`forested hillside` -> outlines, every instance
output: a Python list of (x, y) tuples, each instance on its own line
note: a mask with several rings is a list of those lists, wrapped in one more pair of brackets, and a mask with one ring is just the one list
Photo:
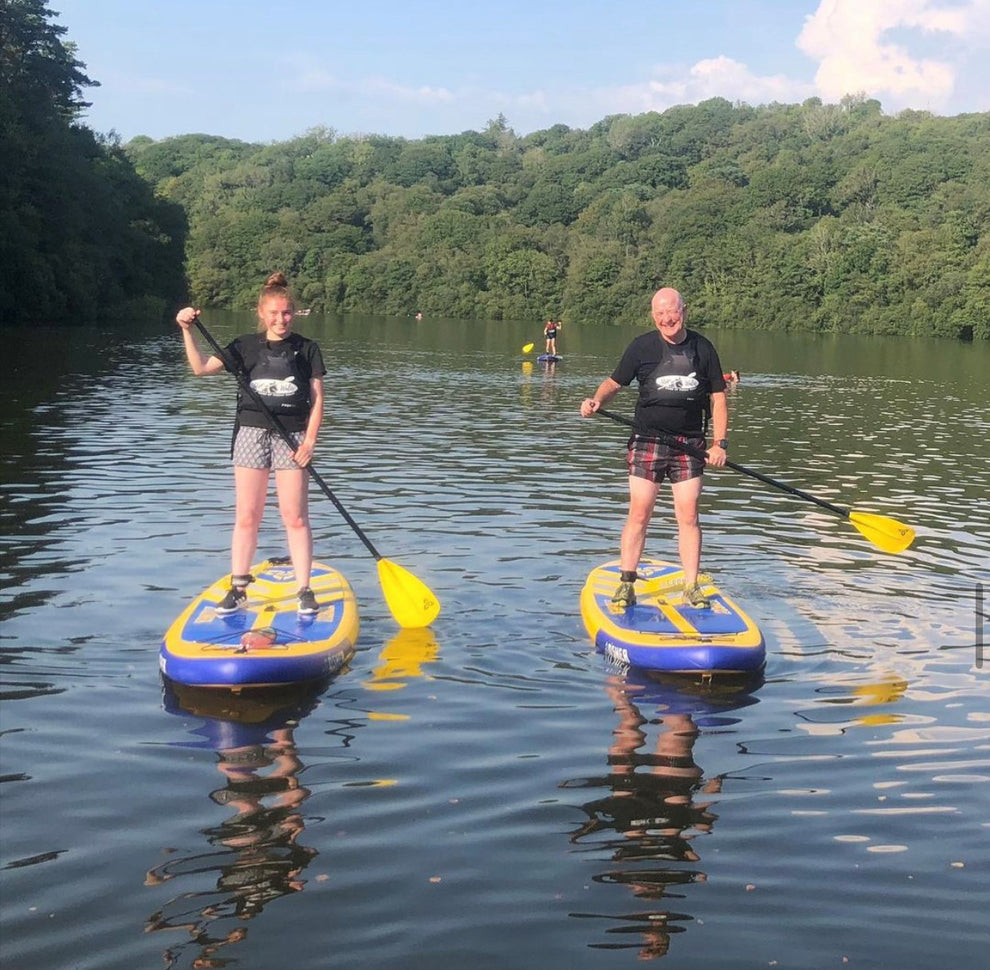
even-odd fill
[(95, 84), (85, 74), (72, 44), (61, 39), (66, 29), (50, 22), (54, 15), (42, 0), (0, 0), (0, 325), (31, 322), (74, 323), (163, 309), (182, 293), (182, 259), (185, 224), (182, 208), (156, 196), (114, 139), (99, 137), (77, 120), (86, 105), (81, 91)]
[(163, 198), (181, 204), (188, 217), (187, 270), (193, 298), (206, 306), (249, 306), (268, 271), (281, 268), (293, 279), (302, 304), (318, 310), (492, 318), (558, 317), (592, 323), (643, 320), (653, 288), (670, 284), (684, 291), (696, 323), (743, 328), (990, 337), (990, 113), (944, 118), (914, 111), (887, 118), (876, 102), (850, 96), (841, 102), (752, 107), (720, 99), (637, 116), (612, 116), (583, 131), (561, 125), (518, 138), (500, 116), (481, 131), (411, 140), (377, 135), (344, 138), (320, 128), (288, 142), (258, 145), (195, 134), (156, 142), (141, 137), (125, 146), (139, 171)]

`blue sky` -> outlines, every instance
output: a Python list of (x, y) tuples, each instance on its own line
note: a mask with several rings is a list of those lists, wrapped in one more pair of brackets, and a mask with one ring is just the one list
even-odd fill
[(199, 132), (258, 142), (282, 141), (321, 125), (344, 135), (379, 133), (411, 138), (481, 129), (500, 112), (520, 136), (559, 123), (582, 129), (611, 114), (635, 114), (719, 96), (755, 105), (774, 101), (792, 103), (816, 95), (828, 103), (861, 91), (879, 100), (888, 114), (910, 107), (947, 115), (990, 110), (990, 0), (527, 0), (421, 0), (417, 3), (382, 0), (48, 0), (87, 71), (101, 86), (86, 93), (93, 103), (83, 120), (98, 132), (116, 131), (125, 141), (141, 133), (156, 138)]

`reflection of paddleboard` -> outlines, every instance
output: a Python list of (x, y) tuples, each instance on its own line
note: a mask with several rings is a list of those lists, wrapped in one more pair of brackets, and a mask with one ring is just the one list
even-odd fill
[(317, 706), (320, 691), (326, 687), (327, 680), (320, 680), (299, 684), (259, 687), (236, 691), (184, 685), (166, 679), (163, 683), (163, 705), (166, 712), (188, 719), (190, 715), (202, 722), (189, 727), (189, 732), (199, 739), (180, 742), (181, 746), (223, 750), (265, 743), (276, 730), (293, 727)]
[(635, 667), (626, 667), (620, 676), (627, 696), (644, 714), (648, 708), (660, 714), (688, 714), (700, 726), (723, 726), (738, 720), (727, 715), (758, 702), (757, 693), (764, 683), (763, 671), (754, 671), (711, 679), (694, 674), (682, 674), (651, 670)]
[(677, 565), (645, 559), (638, 567), (637, 605), (621, 610), (612, 606), (610, 600), (620, 581), (619, 561), (609, 562), (592, 570), (581, 593), (581, 607), (584, 623), (599, 652), (620, 663), (651, 670), (697, 674), (711, 672), (736, 673), (761, 670), (765, 662), (765, 648), (762, 634), (751, 619), (710, 581), (702, 584), (711, 601), (710, 609), (700, 609), (687, 605), (683, 599), (683, 572)]
[(251, 568), (255, 580), (248, 588), (247, 607), (231, 615), (219, 616), (215, 608), (229, 589), (229, 576), (224, 576), (193, 600), (165, 633), (160, 652), (160, 667), (165, 677), (182, 684), (215, 687), (236, 687), (294, 683), (326, 677), (338, 671), (354, 653), (360, 624), (355, 596), (345, 578), (331, 566), (313, 562), (310, 585), (322, 609), (315, 616), (300, 616), (297, 612), (298, 585), (291, 565), (281, 560), (267, 560)]
[(542, 354), (537, 357), (539, 362), (555, 362), (559, 361), (563, 359), (563, 355), (547, 354)]

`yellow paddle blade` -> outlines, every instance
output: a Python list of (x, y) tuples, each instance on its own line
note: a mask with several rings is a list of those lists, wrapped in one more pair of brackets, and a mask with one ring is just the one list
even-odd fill
[(522, 348), (522, 353), (529, 353), (535, 347), (533, 342), (525, 344)]
[(848, 517), (856, 529), (879, 548), (886, 552), (897, 553), (907, 549), (915, 538), (914, 530), (900, 522), (887, 517), (866, 513), (851, 511)]
[(404, 628), (420, 628), (429, 626), (440, 612), (440, 603), (430, 589), (416, 577), (405, 569), (390, 561), (383, 558), (377, 561), (378, 576), (386, 602), (397, 623)]

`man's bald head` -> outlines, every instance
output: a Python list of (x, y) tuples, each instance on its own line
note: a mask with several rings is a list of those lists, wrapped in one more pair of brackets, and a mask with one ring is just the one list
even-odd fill
[(685, 337), (684, 323), (685, 311), (685, 305), (680, 293), (675, 289), (667, 287), (657, 290), (651, 301), (651, 312), (653, 320), (663, 339), (672, 344), (680, 343)]
[(680, 293), (674, 288), (666, 287), (657, 290), (652, 299), (651, 304), (651, 309), (653, 313), (657, 312), (658, 308), (673, 308), (683, 314), (685, 307), (684, 301)]

